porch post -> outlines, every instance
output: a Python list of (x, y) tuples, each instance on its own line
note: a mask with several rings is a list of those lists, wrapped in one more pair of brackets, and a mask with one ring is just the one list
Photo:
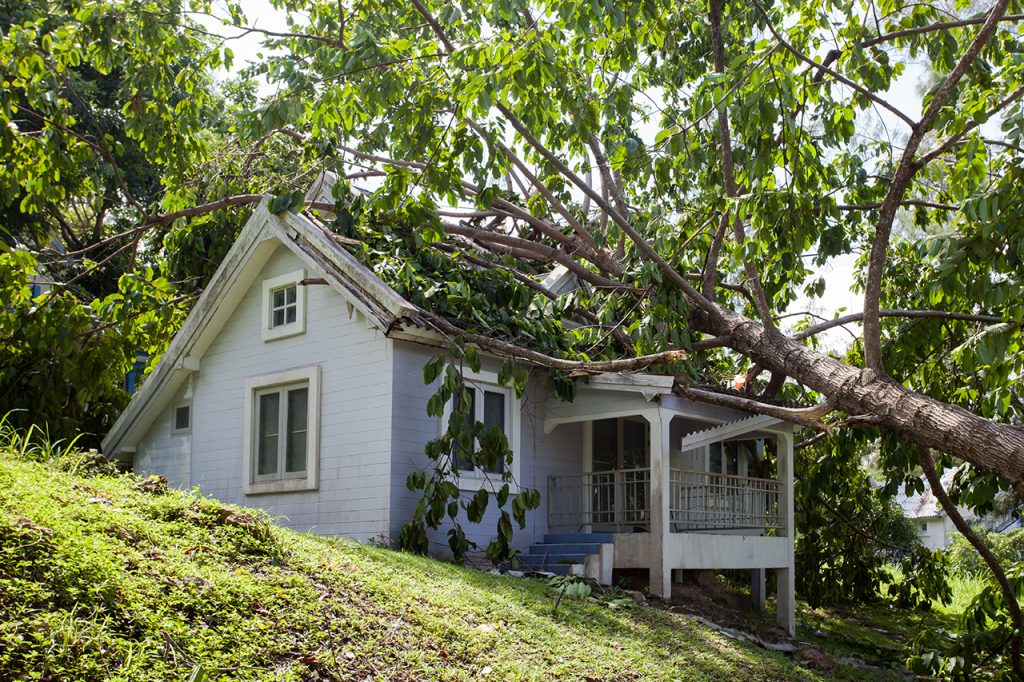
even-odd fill
[(669, 435), (670, 417), (666, 418), (660, 409), (647, 413), (650, 424), (650, 509), (651, 514), (650, 537), (653, 551), (650, 560), (650, 591), (657, 596), (667, 599), (671, 597), (671, 563), (665, 549), (668, 545), (670, 497), (669, 485), (670, 453)]
[(781, 517), (781, 528), (778, 536), (788, 538), (787, 567), (776, 569), (777, 583), (777, 621), (791, 636), (795, 636), (796, 619), (795, 614), (794, 533), (793, 446), (792, 432), (776, 434), (778, 449), (778, 477), (780, 484), (779, 510)]

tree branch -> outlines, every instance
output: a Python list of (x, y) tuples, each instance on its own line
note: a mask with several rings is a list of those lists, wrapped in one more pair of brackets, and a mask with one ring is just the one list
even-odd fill
[(781, 35), (775, 28), (768, 13), (758, 0), (753, 0), (753, 4), (757, 7), (764, 17), (767, 27), (782, 47), (799, 59), (820, 73), (824, 73), (854, 90), (862, 96), (889, 111), (913, 128), (915, 124), (914, 120), (902, 111), (862, 86), (832, 69), (824, 63), (820, 63), (798, 50)]
[(784, 421), (819, 430), (827, 430), (832, 427), (822, 422), (819, 418), (834, 410), (834, 405), (828, 401), (820, 405), (806, 408), (790, 408), (767, 403), (751, 398), (677, 384), (675, 390), (684, 397), (696, 401), (775, 417)]
[(497, 354), (527, 361), (540, 366), (573, 373), (592, 374), (611, 372), (631, 372), (640, 371), (656, 364), (668, 364), (683, 361), (688, 357), (686, 351), (679, 349), (631, 358), (603, 361), (573, 361), (554, 357), (507, 342), (470, 332), (433, 313), (423, 312), (424, 319), (439, 332), (449, 337), (459, 337), (484, 349)]
[(1001, 17), (1005, 12), (1010, 0), (998, 0), (988, 14), (984, 25), (957, 63), (938, 88), (919, 122), (914, 125), (879, 211), (879, 217), (869, 259), (864, 302), (864, 352), (866, 365), (880, 374), (884, 374), (884, 364), (882, 359), (879, 311), (881, 295), (881, 283), (887, 259), (890, 234), (897, 209), (911, 180), (920, 166), (914, 162), (914, 157), (920, 145), (957, 85), (995, 31)]
[[(994, 324), (1009, 322), (997, 316), (929, 310), (906, 310), (890, 309), (878, 311), (879, 317), (914, 318), (928, 318)], [(858, 322), (864, 319), (866, 313), (860, 312), (846, 315), (813, 325), (793, 335), (793, 339), (800, 340), (810, 337), (827, 330), (850, 323)]]
[[(986, 17), (975, 17), (973, 18), (934, 23), (929, 25), (898, 30), (883, 34), (875, 38), (859, 43), (859, 47), (863, 48), (870, 47), (896, 39), (957, 28), (985, 23)], [(1007, 15), (998, 20), (1001, 22), (1013, 22), (1024, 21), (1024, 15)]]
[[(727, 198), (736, 199), (740, 194), (735, 180), (733, 154), (727, 106), (721, 100), (716, 106), (721, 148), (723, 178)], [(765, 296), (756, 267), (749, 258), (743, 257), (742, 260), (748, 286), (753, 296), (754, 305), (765, 329), (775, 329), (769, 305)], [(726, 70), (726, 64), (721, 22), (722, 0), (710, 0), (710, 19), (714, 66), (716, 73), (724, 77)], [(703, 283), (705, 295), (709, 290), (713, 292), (717, 268), (718, 254), (726, 232), (720, 226), (709, 250), (706, 263)], [(738, 246), (742, 248), (746, 240), (745, 230), (738, 212), (732, 218), (734, 238)], [(728, 207), (723, 216), (723, 223), (727, 220), (734, 207)]]
[(1024, 671), (1021, 660), (1021, 643), (1020, 632), (1024, 619), (1014, 591), (997, 559), (990, 549), (975, 533), (963, 518), (943, 487), (935, 468), (933, 459), (927, 447), (919, 445), (917, 449), (919, 463), (935, 497), (944, 511), (962, 535), (977, 551), (992, 573), (1001, 590), (1006, 608), (1011, 618), (1015, 632), (1011, 642), (1012, 665), (1018, 679), (1024, 679)]

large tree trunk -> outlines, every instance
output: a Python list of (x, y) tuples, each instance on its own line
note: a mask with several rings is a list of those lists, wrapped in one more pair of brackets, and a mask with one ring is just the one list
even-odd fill
[(887, 428), (912, 442), (956, 456), (1008, 480), (1020, 497), (1024, 491), (1024, 429), (982, 418), (963, 409), (916, 393), (870, 370), (852, 367), (785, 336), (775, 330), (767, 330), (755, 321), (718, 306), (718, 318), (696, 314), (695, 325), (710, 333), (730, 336), (729, 346), (772, 372), (783, 373), (832, 400), (837, 408), (855, 415), (876, 415), (880, 427)]

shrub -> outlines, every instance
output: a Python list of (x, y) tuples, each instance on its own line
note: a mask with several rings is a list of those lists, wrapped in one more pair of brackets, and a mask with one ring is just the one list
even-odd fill
[[(991, 550), (1001, 564), (1005, 567), (1024, 562), (1024, 529), (1018, 529), (1005, 533), (994, 533), (977, 526), (974, 531)], [(950, 565), (953, 571), (961, 575), (975, 577), (988, 575), (989, 569), (975, 548), (961, 534), (956, 533), (945, 551), (950, 560)]]

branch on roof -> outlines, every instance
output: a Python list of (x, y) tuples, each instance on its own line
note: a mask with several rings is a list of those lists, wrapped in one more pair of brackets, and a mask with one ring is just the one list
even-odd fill
[(458, 225), (447, 222), (441, 222), (442, 227), (446, 233), (464, 237), (492, 251), (506, 253), (518, 258), (525, 258), (548, 263), (556, 262), (563, 265), (582, 280), (602, 288), (641, 294), (643, 290), (628, 284), (602, 276), (587, 269), (563, 251), (540, 243), (503, 233), (489, 231), (465, 225)]
[(862, 428), (878, 424), (880, 420), (876, 415), (856, 415), (830, 425), (831, 429), (827, 431), (822, 431), (799, 442), (794, 445), (794, 450), (800, 450), (814, 445), (825, 439), (838, 429), (845, 428)]
[(500, 141), (492, 141), (483, 128), (471, 120), (466, 119), (467, 125), (472, 129), (489, 145), (494, 145), (504, 153), (524, 177), (528, 181), (537, 189), (547, 202), (566, 222), (573, 230), (580, 242), (590, 251), (596, 253), (597, 248), (592, 236), (572, 213), (529, 168), (512, 149)]
[(768, 403), (752, 398), (701, 388), (695, 388), (677, 384), (675, 390), (679, 394), (691, 400), (775, 417), (787, 422), (818, 430), (829, 431), (833, 427), (819, 419), (834, 410), (835, 406), (831, 400), (818, 405), (805, 408), (791, 408)]
[(503, 356), (523, 360), (542, 367), (583, 375), (596, 374), (607, 372), (634, 372), (646, 369), (653, 365), (674, 363), (686, 360), (688, 356), (686, 350), (676, 349), (654, 354), (613, 360), (595, 361), (575, 361), (558, 358), (511, 343), (468, 331), (433, 313), (424, 312), (422, 316), (427, 323), (444, 336), (451, 338), (460, 338), (485, 350)]
[[(435, 242), (430, 245), (433, 249), (449, 254), (457, 254), (471, 264), (479, 268), (502, 270), (512, 275), (517, 281), (553, 301), (560, 297), (531, 276), (503, 263), (491, 262), (472, 255), (456, 246), (442, 242)], [(608, 326), (603, 324), (598, 316), (591, 311), (578, 305), (573, 305), (570, 309), (571, 313), (579, 316), (591, 324), (604, 328)], [(629, 352), (634, 352), (633, 341), (623, 332), (620, 323), (610, 327), (610, 333), (621, 346)]]

